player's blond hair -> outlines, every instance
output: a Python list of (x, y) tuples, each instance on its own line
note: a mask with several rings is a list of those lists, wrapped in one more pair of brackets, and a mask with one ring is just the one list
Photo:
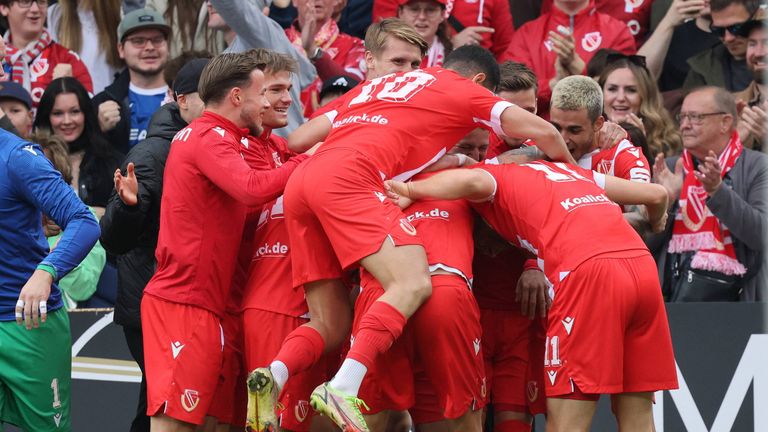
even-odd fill
[(277, 52), (276, 51), (264, 48), (255, 48), (247, 51), (244, 53), (254, 58), (259, 63), (266, 64), (264, 72), (268, 74), (273, 74), (283, 72), (296, 73), (298, 69), (297, 63), (295, 59), (286, 54)]
[(369, 26), (366, 32), (365, 39), (365, 48), (375, 56), (381, 54), (386, 47), (386, 42), (390, 36), (397, 38), (411, 45), (418, 47), (422, 56), (425, 56), (429, 48), (428, 44), (415, 30), (415, 29), (405, 22), (397, 18), (386, 18)]
[(578, 75), (573, 75), (562, 79), (557, 83), (552, 91), (551, 106), (558, 109), (568, 111), (574, 111), (586, 108), (588, 116), (591, 122), (595, 121), (602, 115), (603, 109), (603, 95), (599, 84), (589, 77)]

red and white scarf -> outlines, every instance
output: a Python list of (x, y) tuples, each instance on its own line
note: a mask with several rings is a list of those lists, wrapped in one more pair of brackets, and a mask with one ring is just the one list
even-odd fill
[(442, 66), (445, 58), (445, 48), (443, 44), (436, 35), (433, 42), (430, 46), (427, 54), (425, 58), (423, 59), (421, 67), (425, 67)]
[[(691, 264), (692, 268), (719, 272), (728, 275), (742, 275), (746, 274), (746, 268), (737, 260), (730, 232), (711, 212), (706, 205), (707, 194), (699, 180), (695, 177), (693, 157), (686, 149), (682, 155), (683, 160), (684, 178), (679, 200), (679, 207), (675, 217), (672, 237), (669, 244), (668, 251), (672, 253), (695, 251)], [(722, 168), (721, 177), (725, 176), (735, 164), (744, 149), (736, 131), (734, 132), (724, 150), (719, 157), (719, 163)]]
[[(329, 19), (317, 32), (314, 38), (315, 45), (319, 47), (333, 59), (338, 54), (338, 50), (331, 47), (331, 46), (340, 34), (340, 31), (337, 24), (333, 19)], [(303, 52), (306, 56), (312, 53), (306, 53), (303, 47), (301, 33), (294, 25), (286, 29), (286, 34), (293, 46), (297, 48), (299, 52)]]
[(31, 42), (23, 49), (15, 48), (11, 43), (11, 37), (10, 32), (6, 33), (5, 39), (6, 49), (8, 60), (12, 67), (12, 80), (31, 92), (31, 81), (32, 81), (30, 68), (34, 62), (53, 41), (48, 31), (44, 29), (40, 37), (35, 41)]

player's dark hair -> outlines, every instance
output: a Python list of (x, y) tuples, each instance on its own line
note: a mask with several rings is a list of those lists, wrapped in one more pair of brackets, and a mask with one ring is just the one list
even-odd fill
[(538, 93), (538, 87), (537, 78), (534, 72), (524, 64), (511, 61), (506, 61), (499, 66), (500, 72), (500, 81), (497, 90), (499, 92), (504, 91), (515, 92), (533, 89), (534, 93)]
[(722, 11), (733, 4), (738, 4), (743, 5), (750, 15), (755, 13), (758, 8), (760, 4), (760, 0), (711, 0), (710, 5), (710, 10), (716, 12)]
[(470, 78), (476, 74), (483, 73), (486, 75), (485, 81), (480, 84), (494, 92), (500, 81), (500, 74), (499, 67), (492, 53), (486, 49), (476, 45), (464, 45), (451, 52), (446, 58), (444, 64), (444, 68), (453, 70), (466, 78)]
[(230, 90), (236, 87), (244, 88), (251, 85), (251, 73), (257, 69), (264, 71), (267, 65), (259, 62), (256, 58), (245, 53), (225, 53), (217, 56), (210, 60), (203, 70), (198, 87), (199, 96), (205, 104), (214, 103), (219, 103), (223, 100)]

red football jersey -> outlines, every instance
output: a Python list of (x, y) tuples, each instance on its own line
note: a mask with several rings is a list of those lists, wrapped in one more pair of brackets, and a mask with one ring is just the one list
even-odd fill
[(622, 140), (619, 144), (611, 148), (603, 150), (597, 150), (582, 157), (578, 162), (581, 167), (628, 180), (645, 183), (649, 183), (651, 179), (651, 175), (648, 162), (642, 152), (642, 149), (633, 145), (627, 140)]
[(192, 305), (209, 310), (222, 317), (229, 293), (249, 204), (254, 207), (279, 197), (293, 169), (307, 156), (298, 156), (274, 171), (252, 170), (243, 159), (241, 148), (246, 145), (248, 132), (225, 118), (207, 111), (202, 116), (177, 133), (174, 138), (166, 165), (163, 194), (161, 202), (160, 230), (156, 252), (157, 271), (146, 287), (146, 292), (171, 302)]
[(605, 253), (629, 250), (647, 250), (640, 237), (623, 218), (620, 207), (608, 199), (601, 187), (596, 184), (595, 177), (602, 175), (580, 168), (561, 163), (535, 162), (523, 165), (484, 165), (477, 168), (490, 173), (496, 181), (497, 189), (492, 201), (473, 205), (483, 218), (503, 237), (537, 256), (539, 265), (551, 283), (555, 285), (580, 264), (591, 257)]
[[(473, 276), (472, 271), (472, 262), (474, 250), (473, 232), (474, 215), (468, 202), (464, 200), (423, 200), (415, 202), (403, 211), (407, 220), (417, 232), (427, 253), (427, 258), (430, 271), (443, 270), (457, 275), (463, 278), (471, 289)], [(366, 271), (361, 271), (361, 285), (365, 286), (367, 281), (371, 276)]]
[(336, 110), (329, 111), (325, 115), (332, 123), (332, 130), (318, 154), (336, 148), (347, 148), (361, 153), (380, 171), (382, 179), (406, 180), (436, 161), (449, 150), (464, 136), (476, 127), (483, 125), (501, 134), (500, 118), (503, 111), (512, 104), (496, 96), (484, 88), (450, 70), (439, 68), (429, 68), (403, 73), (386, 75), (357, 86), (345, 95), (345, 104)]

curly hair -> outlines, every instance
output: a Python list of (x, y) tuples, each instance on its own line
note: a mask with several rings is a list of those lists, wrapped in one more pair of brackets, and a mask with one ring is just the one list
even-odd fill
[(605, 92), (606, 79), (615, 71), (626, 68), (630, 70), (637, 82), (639, 94), (641, 98), (638, 115), (642, 120), (646, 133), (650, 154), (663, 153), (667, 156), (678, 154), (682, 147), (682, 139), (678, 129), (667, 110), (664, 108), (659, 90), (647, 69), (626, 59), (620, 59), (607, 64), (600, 77), (598, 82)]

